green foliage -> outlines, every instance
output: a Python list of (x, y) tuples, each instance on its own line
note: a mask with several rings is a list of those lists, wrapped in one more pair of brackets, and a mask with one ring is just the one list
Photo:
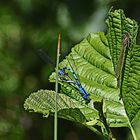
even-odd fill
[(120, 92), (122, 93), (123, 99), (123, 100), (127, 114), (131, 123), (136, 123), (138, 120), (140, 116), (140, 111), (139, 113), (140, 107), (140, 101), (139, 103), (140, 98), (139, 93), (140, 95), (140, 86), (139, 82), (140, 76), (140, 69), (139, 65), (140, 59), (140, 55), (139, 50), (140, 52), (140, 46), (136, 45), (136, 39), (138, 27), (136, 21), (126, 18), (122, 10), (117, 10), (119, 11), (111, 12), (110, 11), (107, 22), (108, 26), (108, 33), (107, 35), (109, 43), (110, 50), (113, 62), (114, 63), (114, 67), (116, 67), (116, 65), (122, 41), (123, 36), (125, 32), (128, 32), (130, 35), (130, 44), (125, 60), (124, 69), (122, 75), (122, 84)]
[[(58, 108), (58, 113), (59, 117), (69, 120), (81, 123), (91, 129), (97, 133), (97, 130), (93, 129), (95, 125), (101, 126), (102, 130), (104, 136), (110, 137), (110, 134), (103, 131), (103, 127), (107, 130), (107, 126), (101, 121), (101, 117), (106, 118), (107, 123), (108, 127), (121, 127), (125, 126), (131, 128), (133, 136), (136, 139), (131, 126), (132, 124), (136, 123), (140, 115), (139, 111), (140, 109), (139, 83), (140, 75), (139, 59), (140, 59), (139, 47), (136, 43), (136, 36), (138, 28), (137, 23), (133, 20), (126, 18), (122, 10), (115, 10), (114, 12), (110, 11), (107, 20), (108, 32), (105, 36), (103, 32), (97, 33), (92, 33), (77, 45), (73, 47), (71, 52), (59, 65), (60, 68), (66, 67), (72, 67), (78, 76), (81, 83), (88, 93), (90, 93), (90, 98), (93, 100), (87, 105), (86, 105), (78, 90), (69, 84), (68, 83), (60, 82), (61, 86), (61, 92), (58, 96), (57, 104)], [(31, 94), (26, 100), (24, 105), (25, 109), (30, 111), (42, 113), (47, 118), (49, 114), (53, 115), (54, 111), (54, 106), (55, 102), (54, 97), (55, 92), (46, 90), (42, 90)], [(125, 61), (123, 65), (123, 70), (121, 74), (121, 89), (117, 88), (117, 80), (115, 76), (115, 70), (119, 54), (120, 54), (120, 48), (122, 45), (123, 37), (125, 32), (128, 32), (130, 35), (130, 48), (127, 48)], [(103, 107), (99, 110), (94, 106), (96, 102), (103, 102)], [(55, 81), (55, 72), (50, 77), (50, 81), (53, 82)], [(120, 92), (122, 95), (122, 100), (119, 100), (119, 96)], [(103, 112), (102, 116), (100, 116), (100, 111)]]

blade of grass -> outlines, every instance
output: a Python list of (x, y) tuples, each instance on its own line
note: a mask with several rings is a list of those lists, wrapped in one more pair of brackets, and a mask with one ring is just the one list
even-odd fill
[(56, 67), (56, 76), (55, 89), (55, 112), (54, 116), (55, 114), (54, 119), (54, 140), (57, 140), (57, 122), (58, 124), (57, 119), (57, 101), (58, 87), (58, 68), (60, 53), (60, 35), (59, 33), (58, 40), (57, 53)]
[(128, 119), (129, 127), (130, 129), (134, 140), (138, 140), (137, 136), (136, 135), (135, 131), (129, 119), (130, 118), (126, 118)]

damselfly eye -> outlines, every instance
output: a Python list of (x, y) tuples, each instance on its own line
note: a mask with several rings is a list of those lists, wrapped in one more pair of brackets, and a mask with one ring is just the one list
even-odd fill
[(130, 36), (128, 32), (125, 32), (123, 38), (123, 45), (125, 45), (125, 46), (129, 44), (130, 40)]

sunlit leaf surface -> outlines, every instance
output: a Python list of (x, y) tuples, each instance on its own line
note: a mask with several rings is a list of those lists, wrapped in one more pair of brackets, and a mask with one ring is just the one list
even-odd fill
[[(125, 16), (122, 10), (116, 10), (113, 12), (110, 11), (107, 19), (108, 31), (107, 36), (103, 32), (97, 33), (91, 33), (84, 39), (80, 43), (73, 47), (70, 53), (59, 65), (60, 68), (67, 67), (72, 68), (76, 74), (79, 80), (84, 88), (90, 95), (91, 101), (89, 104), (85, 104), (85, 102), (79, 92), (79, 89), (68, 83), (58, 81), (61, 85), (61, 90), (57, 100), (58, 112), (59, 117), (69, 120), (82, 123), (84, 125), (91, 125), (93, 121), (94, 123), (99, 121), (99, 113), (94, 107), (94, 102), (101, 101), (103, 98), (103, 110), (105, 111), (107, 122), (110, 127), (119, 127), (128, 126), (128, 121), (127, 116), (132, 123), (136, 122), (140, 116), (140, 101), (139, 91), (140, 86), (139, 82), (140, 82), (140, 63), (140, 47), (136, 45), (136, 36), (138, 27), (135, 21), (125, 17)], [(31, 94), (26, 100), (24, 105), (25, 109), (30, 111), (42, 113), (46, 118), (49, 114), (53, 115), (55, 102), (54, 97), (55, 92), (47, 90), (42, 90)], [(118, 59), (120, 52), (120, 48), (122, 45), (123, 36), (126, 31), (130, 34), (130, 48), (127, 48), (125, 59), (123, 66), (123, 70), (121, 74), (121, 82), (122, 84), (120, 90), (117, 86), (117, 80), (115, 76), (115, 70)], [(55, 72), (50, 77), (50, 82), (55, 82)], [(119, 100), (119, 94), (122, 94), (122, 98), (123, 99)]]

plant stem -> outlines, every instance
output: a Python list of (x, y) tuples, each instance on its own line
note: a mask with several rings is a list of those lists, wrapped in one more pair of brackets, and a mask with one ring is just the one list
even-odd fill
[(138, 140), (135, 132), (132, 125), (131, 124), (129, 120), (129, 118), (127, 118), (128, 120), (129, 126), (134, 140)]
[(85, 126), (91, 130), (99, 136), (104, 139), (107, 140), (107, 137), (104, 137), (102, 133), (98, 130), (92, 126), (86, 125)]
[(57, 122), (58, 124), (57, 119), (57, 101), (58, 87), (58, 68), (60, 53), (60, 35), (59, 33), (58, 40), (57, 53), (56, 67), (56, 76), (55, 89), (55, 112), (54, 116), (55, 114), (54, 119), (54, 140), (57, 140)]

